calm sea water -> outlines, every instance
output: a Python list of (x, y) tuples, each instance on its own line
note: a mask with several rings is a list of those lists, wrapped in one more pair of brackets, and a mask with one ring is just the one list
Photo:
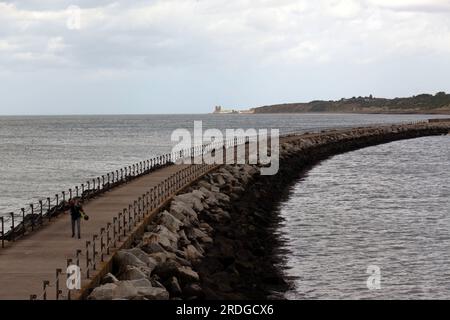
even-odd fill
[[(283, 248), (289, 252), (281, 266), (287, 277), (291, 279), (295, 287), (285, 295), (290, 299), (430, 299), (450, 299), (450, 135), (406, 140), (368, 148), (336, 156), (323, 162), (314, 168), (292, 188), (289, 199), (280, 206), (279, 212), (284, 220), (277, 231), (284, 241)], [(366, 283), (369, 276), (366, 272), (369, 265), (380, 267), (381, 290), (369, 290)]]
[(28, 204), (84, 182), (89, 179), (171, 150), (172, 143), (169, 138), (173, 130), (179, 128), (193, 129), (193, 120), (202, 120), (204, 128), (279, 128), (281, 132), (317, 130), (327, 128), (355, 126), (376, 123), (384, 123), (421, 120), (429, 116), (399, 115), (359, 115), (317, 114), (300, 114), (296, 115), (156, 115), (108, 116), (26, 117), (0, 117), (0, 215), (15, 211)]

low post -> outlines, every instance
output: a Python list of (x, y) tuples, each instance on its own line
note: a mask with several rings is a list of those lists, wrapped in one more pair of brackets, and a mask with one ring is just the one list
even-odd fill
[(48, 218), (50, 222), (51, 216), (50, 212), (51, 210), (51, 200), (48, 196), (47, 201), (48, 207), (47, 212)]
[(79, 187), (77, 186), (75, 187), (76, 191), (76, 196), (78, 199), (79, 195)]
[(62, 197), (63, 195), (62, 199), (62, 203), (66, 202), (65, 201), (65, 191), (62, 191)]
[(14, 213), (12, 212), (10, 213), (11, 217), (11, 224), (12, 222), (11, 231), (11, 240), (14, 241), (15, 241), (14, 232), (15, 234), (15, 224)]
[(25, 217), (25, 209), (23, 208), (21, 208), (22, 216), (22, 223), (23, 227), (22, 234), (23, 236), (26, 232)]
[(82, 250), (81, 249), (77, 249), (76, 252), (76, 264), (79, 268), (80, 266), (80, 256), (82, 252)]
[(60, 205), (59, 204), (59, 195), (57, 194), (55, 195), (56, 201), (56, 206)]
[(40, 224), (42, 227), (43, 223), (43, 204), (42, 200), (39, 200), (40, 210), (40, 214), (39, 212), (40, 218)]
[(72, 190), (73, 189), (69, 188), (69, 201), (72, 200)]
[[(35, 222), (34, 215), (34, 205), (32, 204), (30, 204), (31, 212), (31, 221), (32, 231), (34, 231)], [(24, 226), (25, 228), (25, 223)]]

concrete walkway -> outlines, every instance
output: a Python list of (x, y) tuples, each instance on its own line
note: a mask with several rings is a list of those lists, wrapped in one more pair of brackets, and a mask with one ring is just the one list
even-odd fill
[[(92, 236), (97, 233), (121, 211), (143, 194), (174, 173), (187, 167), (189, 165), (173, 165), (161, 169), (139, 178), (127, 184), (118, 187), (88, 202), (83, 206), (90, 217), (89, 221), (82, 221), (81, 232), (81, 240), (71, 238), (71, 222), (68, 212), (55, 218), (44, 227), (10, 244), (5, 248), (0, 250), (0, 299), (29, 299), (31, 294), (41, 294), (43, 290), (43, 280), (47, 279), (54, 283), (56, 278), (56, 268), (60, 268), (64, 271), (61, 277), (61, 286), (65, 286), (65, 276), (66, 260), (74, 257), (76, 249), (84, 249), (87, 240), (92, 240)], [(55, 288), (49, 287), (49, 298), (54, 298)]]

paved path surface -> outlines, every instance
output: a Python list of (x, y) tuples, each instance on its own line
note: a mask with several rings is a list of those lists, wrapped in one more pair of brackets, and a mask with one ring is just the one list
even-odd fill
[[(86, 240), (91, 240), (94, 235), (122, 210), (151, 188), (171, 175), (188, 165), (173, 165), (153, 172), (124, 185), (118, 187), (84, 204), (85, 211), (90, 215), (90, 220), (82, 223), (81, 230), (82, 236), (81, 240), (71, 238), (71, 225), (69, 213), (59, 215), (44, 227), (10, 244), (4, 249), (0, 249), (0, 299), (29, 299), (30, 294), (39, 294), (43, 291), (42, 282), (45, 278), (54, 282), (56, 275), (56, 267), (65, 270), (66, 259), (73, 258), (77, 249), (84, 249)], [(61, 286), (65, 286), (65, 273), (61, 278)], [(54, 292), (51, 287), (48, 292)]]

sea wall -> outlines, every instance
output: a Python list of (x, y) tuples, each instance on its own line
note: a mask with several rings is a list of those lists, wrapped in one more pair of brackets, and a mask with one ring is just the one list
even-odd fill
[(288, 286), (276, 266), (283, 253), (277, 252), (278, 240), (273, 231), (278, 221), (274, 208), (285, 195), (290, 185), (312, 166), (329, 156), (381, 143), (424, 136), (446, 134), (450, 128), (450, 124), (440, 123), (367, 128), (355, 130), (333, 131), (311, 135), (287, 137), (282, 140), (280, 151), (280, 172), (273, 176), (261, 176), (257, 165), (224, 165), (216, 171), (208, 174), (181, 194), (177, 195), (163, 211), (147, 226), (144, 235), (133, 242), (129, 249), (119, 251), (114, 257), (113, 272), (104, 278), (101, 285), (92, 292), (88, 299), (256, 299), (277, 298), (276, 292), (283, 292)]

